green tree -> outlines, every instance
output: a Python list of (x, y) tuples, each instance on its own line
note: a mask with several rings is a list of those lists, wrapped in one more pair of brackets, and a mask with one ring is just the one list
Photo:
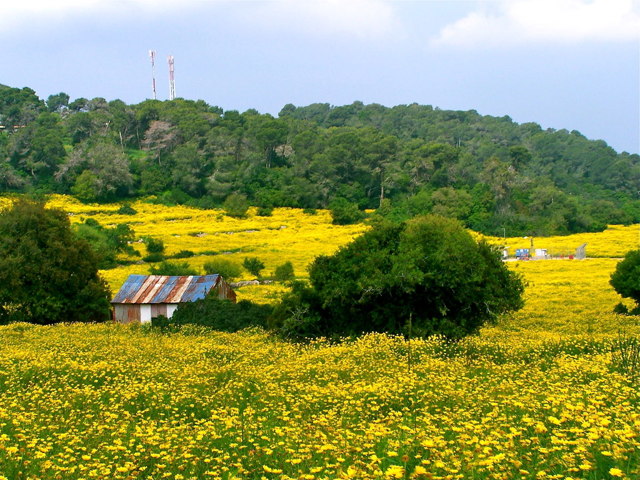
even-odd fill
[(191, 196), (198, 197), (202, 196), (204, 192), (204, 180), (207, 176), (205, 169), (206, 166), (201, 154), (198, 150), (196, 145), (192, 143), (186, 143), (177, 147), (173, 153), (173, 157), (175, 164), (173, 171), (173, 184)]
[(51, 177), (66, 155), (63, 143), (63, 130), (59, 123), (59, 116), (47, 112), (39, 114), (37, 120), (23, 128), (12, 138), (10, 150), (10, 160), (15, 167), (31, 176), (31, 180), (35, 183), (43, 183)]
[(54, 112), (58, 113), (64, 110), (68, 106), (70, 98), (69, 95), (63, 92), (61, 92), (55, 95), (50, 95), (47, 99), (46, 103), (48, 111), (53, 113)]
[(98, 274), (98, 258), (86, 241), (77, 237), (72, 231), (66, 213), (60, 210), (45, 208), (44, 203), (20, 198), (7, 210), (0, 213), (0, 322), (22, 321), (41, 324), (49, 324), (61, 322), (91, 322), (108, 320), (110, 315), (109, 290), (105, 282)]
[(257, 277), (260, 278), (261, 272), (265, 267), (264, 263), (256, 257), (246, 257), (243, 262), (243, 266), (248, 272)]
[(240, 277), (243, 268), (238, 264), (230, 260), (223, 258), (215, 258), (203, 264), (206, 274), (218, 274), (228, 281), (232, 281)]
[[(286, 309), (279, 309), (279, 321), (286, 334), (352, 335), (372, 331), (421, 335), (441, 334), (454, 338), (475, 332), (484, 324), (495, 320), (499, 315), (522, 307), (523, 284), (517, 274), (507, 269), (496, 250), (485, 243), (477, 243), (458, 222), (436, 216), (422, 216), (400, 224), (381, 223), (331, 256), (319, 256), (309, 269), (311, 288), (304, 289), (296, 288), (292, 294), (293, 298), (285, 298)], [(299, 319), (298, 323), (290, 321), (296, 314)]]
[(623, 297), (633, 299), (636, 303), (636, 307), (631, 313), (636, 314), (640, 314), (640, 250), (632, 250), (627, 253), (622, 261), (618, 263), (615, 270), (610, 279), (610, 283), (616, 291)]
[(33, 121), (44, 108), (44, 102), (38, 98), (34, 90), (27, 87), (21, 89), (0, 85), (0, 124), (11, 126), (17, 125), (23, 126)]
[(84, 201), (102, 201), (111, 200), (128, 195), (131, 191), (133, 184), (133, 177), (130, 171), (129, 159), (117, 146), (109, 143), (101, 142), (96, 144), (85, 143), (75, 148), (68, 161), (57, 170), (55, 178), (59, 181), (68, 181), (76, 177), (72, 192)]
[(470, 194), (465, 189), (455, 189), (451, 187), (443, 187), (434, 192), (431, 199), (433, 203), (432, 213), (438, 215), (465, 221), (471, 213), (473, 206), (473, 200)]

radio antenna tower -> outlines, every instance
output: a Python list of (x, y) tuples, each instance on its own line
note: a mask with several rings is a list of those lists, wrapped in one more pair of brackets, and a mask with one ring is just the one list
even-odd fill
[(152, 75), (152, 86), (153, 100), (157, 100), (156, 86), (155, 71), (155, 58), (156, 52), (153, 50), (149, 50), (149, 56), (151, 61)]
[(175, 98), (175, 88), (174, 65), (174, 57), (170, 55), (169, 57), (168, 55), (169, 75), (169, 81), (170, 85), (169, 96), (169, 100), (174, 100)]

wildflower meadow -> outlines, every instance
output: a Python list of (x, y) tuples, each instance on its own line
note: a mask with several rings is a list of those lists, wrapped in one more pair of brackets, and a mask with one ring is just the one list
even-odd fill
[[(525, 308), (482, 329), (480, 334), (454, 343), (438, 337), (405, 339), (376, 333), (339, 342), (319, 340), (304, 344), (289, 343), (257, 328), (232, 334), (193, 327), (165, 334), (146, 326), (109, 324), (11, 325), (0, 327), (0, 480), (73, 479), (260, 479), (528, 479), (640, 479), (640, 317), (612, 314), (613, 306), (622, 300), (608, 284), (610, 274), (627, 249), (638, 248), (639, 225), (626, 227), (614, 226), (599, 234), (534, 239), (540, 248), (569, 250), (587, 242), (587, 260), (539, 260), (508, 262), (527, 282)], [(135, 216), (117, 214), (119, 205), (82, 205), (67, 197), (53, 197), (50, 203), (69, 212), (74, 222), (90, 217), (105, 225), (129, 223), (138, 237), (151, 236), (163, 239), (169, 252), (192, 250), (191, 265), (200, 268), (207, 259), (219, 255), (240, 261), (247, 256), (260, 257), (269, 272), (284, 261), (291, 261), (300, 279), (315, 256), (330, 253), (367, 229), (366, 225), (332, 226), (327, 212), (312, 214), (293, 209), (275, 209), (271, 217), (258, 217), (252, 210), (247, 219), (231, 219), (220, 212), (134, 202)], [(238, 298), (272, 303), (287, 286), (272, 284), (240, 287)], [(148, 264), (134, 263), (103, 272), (114, 291), (129, 273), (147, 273)]]

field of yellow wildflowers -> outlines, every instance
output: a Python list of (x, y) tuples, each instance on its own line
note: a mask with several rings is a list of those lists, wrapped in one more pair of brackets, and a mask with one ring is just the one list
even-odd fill
[[(0, 327), (0, 479), (308, 479), (640, 479), (640, 378), (632, 354), (639, 349), (640, 320), (610, 313), (620, 299), (607, 282), (617, 262), (627, 245), (637, 249), (638, 226), (612, 228), (591, 238), (589, 254), (603, 259), (510, 262), (528, 283), (525, 309), (456, 344), (437, 338), (408, 340), (376, 334), (340, 343), (317, 341), (307, 345), (288, 344), (256, 329), (229, 335), (195, 328), (165, 335), (140, 326), (106, 325), (61, 325), (44, 327), (21, 324)], [(73, 214), (74, 222), (91, 215), (105, 225), (134, 221), (135, 234), (162, 237), (170, 251), (230, 252), (229, 257), (258, 256), (271, 268), (291, 259), (299, 276), (305, 276), (305, 267), (318, 253), (329, 253), (364, 230), (364, 226), (332, 227), (325, 212), (310, 216), (296, 210), (276, 210), (273, 216), (234, 221), (215, 212), (134, 204), (138, 217), (116, 216), (118, 206), (86, 206), (58, 196), (52, 201)], [(146, 273), (146, 264), (108, 271), (113, 287), (131, 271)], [(584, 243), (583, 238), (566, 237), (559, 239), (535, 239), (541, 248), (551, 248), (551, 242)], [(270, 302), (277, 287), (267, 290), (255, 289), (244, 296)], [(201, 263), (208, 255), (187, 260)]]

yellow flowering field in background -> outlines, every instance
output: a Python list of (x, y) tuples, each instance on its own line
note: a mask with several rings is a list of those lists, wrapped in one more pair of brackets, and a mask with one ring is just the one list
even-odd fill
[[(632, 359), (640, 350), (640, 321), (637, 317), (612, 314), (613, 306), (622, 300), (607, 283), (625, 249), (638, 248), (638, 227), (614, 227), (597, 234), (534, 240), (538, 248), (586, 243), (589, 259), (508, 262), (527, 281), (525, 308), (457, 344), (440, 338), (410, 339), (374, 334), (350, 341), (291, 344), (257, 329), (231, 334), (190, 327), (176, 333), (160, 333), (148, 327), (105, 324), (38, 326), (19, 324), (0, 327), (0, 480), (187, 479), (402, 479), (591, 480), (640, 478), (640, 365)], [(294, 209), (276, 209), (273, 216), (234, 220), (212, 211), (134, 203), (137, 216), (116, 215), (119, 205), (82, 205), (67, 197), (53, 197), (49, 202), (71, 213), (74, 223), (90, 216), (105, 225), (129, 222), (138, 237), (149, 235), (164, 239), (170, 253), (185, 250), (223, 254), (240, 261), (246, 256), (255, 256), (267, 263), (267, 271), (290, 259), (298, 276), (306, 276), (306, 267), (318, 254), (331, 252), (368, 228), (364, 226), (332, 227), (326, 211), (311, 216)], [(240, 298), (274, 302), (285, 287), (273, 284), (242, 287)], [(130, 273), (147, 273), (144, 263), (105, 271), (113, 288)], [(212, 254), (182, 260), (199, 267)]]
[[(282, 208), (274, 209), (272, 215), (267, 217), (257, 216), (255, 208), (251, 208), (246, 219), (238, 219), (226, 216), (222, 210), (205, 210), (182, 206), (171, 207), (139, 201), (130, 204), (138, 213), (134, 215), (120, 215), (116, 213), (121, 205), (86, 205), (68, 196), (54, 195), (48, 202), (49, 206), (59, 208), (70, 213), (72, 222), (79, 222), (90, 217), (107, 226), (122, 223), (129, 223), (138, 239), (148, 236), (161, 239), (166, 244), (166, 254), (171, 255), (183, 250), (193, 251), (196, 256), (176, 261), (187, 262), (203, 273), (203, 265), (216, 254), (240, 264), (245, 257), (258, 257), (265, 265), (264, 275), (270, 275), (276, 267), (287, 261), (292, 262), (296, 276), (305, 277), (307, 267), (317, 255), (334, 253), (338, 247), (347, 243), (367, 229), (365, 225), (333, 226), (328, 211), (319, 209), (315, 215), (303, 213), (302, 209)], [(148, 274), (148, 264), (140, 263), (101, 272), (115, 293), (130, 273)], [(277, 287), (260, 285), (238, 289), (239, 299), (273, 301), (273, 292)], [(241, 280), (251, 280), (255, 278), (245, 271)], [(145, 251), (142, 242), (135, 247), (144, 255)]]
[[(586, 243), (586, 252), (588, 257), (622, 257), (630, 250), (640, 248), (640, 225), (625, 226), (621, 225), (610, 225), (604, 232), (575, 234), (567, 236), (533, 237), (533, 245), (535, 249), (547, 249), (549, 255), (558, 256), (566, 256), (575, 254), (576, 248)], [(486, 237), (489, 242), (509, 247), (509, 255), (514, 256), (517, 249), (531, 248), (532, 237)]]

